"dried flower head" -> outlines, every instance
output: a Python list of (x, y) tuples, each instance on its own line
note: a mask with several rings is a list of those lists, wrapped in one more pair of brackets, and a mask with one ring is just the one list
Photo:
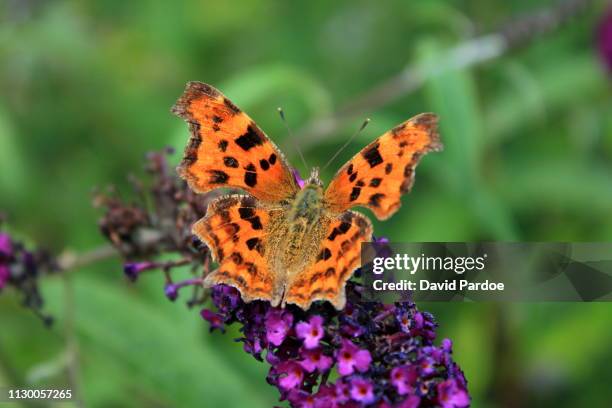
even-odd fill
[(38, 279), (44, 275), (57, 272), (59, 268), (55, 259), (47, 251), (40, 249), (30, 250), (21, 242), (17, 240), (7, 233), (0, 230), (0, 292), (12, 288), (21, 294), (23, 305), (31, 310), (42, 319), (45, 324), (52, 324), (52, 318), (42, 312), (44, 302), (39, 290)]

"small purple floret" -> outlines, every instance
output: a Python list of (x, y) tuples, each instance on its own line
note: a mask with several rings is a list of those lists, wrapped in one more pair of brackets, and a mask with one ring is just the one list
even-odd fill
[(280, 346), (291, 328), (293, 321), (293, 315), (280, 309), (270, 309), (266, 316), (266, 339), (272, 344), (276, 346)]
[(301, 353), (302, 359), (299, 364), (304, 368), (304, 370), (310, 373), (316, 370), (322, 373), (328, 371), (331, 367), (333, 363), (333, 359), (331, 357), (324, 355), (321, 349), (316, 349), (312, 350), (305, 350)]
[(470, 405), (470, 399), (467, 391), (460, 386), (455, 379), (451, 378), (438, 384), (437, 388), (439, 404), (444, 408), (462, 408)]
[(224, 333), (224, 326), (223, 317), (219, 314), (212, 311), (208, 309), (203, 309), (200, 313), (202, 318), (210, 323), (210, 332), (215, 331), (213, 330), (218, 329)]
[(305, 182), (303, 178), (301, 176), (299, 172), (296, 168), (292, 168), (291, 171), (293, 175), (296, 182), (300, 188), (300, 189), (304, 188), (305, 184)]
[(360, 402), (364, 404), (369, 404), (373, 402), (375, 398), (373, 391), (373, 386), (371, 382), (365, 379), (358, 377), (351, 379), (350, 392), (351, 398), (355, 401)]
[(323, 318), (318, 315), (313, 315), (308, 322), (301, 322), (296, 325), (296, 331), (297, 337), (303, 340), (305, 348), (309, 349), (313, 349), (318, 347), (320, 341), (324, 334), (323, 322)]
[(342, 339), (342, 346), (338, 352), (336, 357), (338, 362), (338, 373), (343, 376), (353, 374), (356, 370), (360, 372), (364, 372), (368, 370), (372, 359), (369, 351), (359, 348), (350, 340)]
[(157, 267), (157, 264), (150, 262), (129, 262), (124, 264), (124, 274), (132, 281), (136, 281), (140, 273), (147, 270)]

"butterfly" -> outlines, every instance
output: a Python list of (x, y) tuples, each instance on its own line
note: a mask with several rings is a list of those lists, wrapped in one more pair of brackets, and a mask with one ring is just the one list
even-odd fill
[(183, 94), (171, 110), (188, 123), (191, 135), (177, 172), (196, 193), (204, 193), (223, 187), (242, 189), (247, 194), (232, 194), (219, 197), (210, 203), (205, 216), (193, 225), (192, 232), (210, 248), (213, 258), (220, 266), (205, 277), (204, 284), (207, 288), (222, 283), (239, 289), (244, 301), (267, 300), (274, 306), (294, 304), (305, 310), (316, 300), (330, 301), (339, 311), (345, 304), (345, 284), (360, 264), (361, 243), (372, 240), (372, 224), (366, 216), (350, 209), (356, 206), (368, 207), (380, 221), (387, 219), (399, 209), (401, 195), (409, 191), (413, 184), (416, 165), (424, 154), (442, 149), (437, 130), (437, 116), (430, 113), (420, 114), (388, 131), (368, 145), (340, 168), (326, 190), (315, 167), (302, 188), (298, 184), (287, 161), (279, 149), (262, 131), (253, 120), (214, 87), (200, 82), (189, 82)]

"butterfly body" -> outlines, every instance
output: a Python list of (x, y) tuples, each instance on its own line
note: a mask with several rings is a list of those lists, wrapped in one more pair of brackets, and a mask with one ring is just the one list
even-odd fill
[(323, 185), (318, 176), (318, 169), (315, 168), (302, 189), (288, 202), (271, 222), (267, 232), (269, 242), (266, 257), (271, 260), (270, 266), (277, 279), (277, 287), (275, 291), (281, 297), (273, 299), (272, 303), (282, 302), (282, 295), (300, 273), (307, 267), (315, 262), (321, 241), (323, 240), (329, 224), (334, 217), (325, 207)]
[(372, 225), (367, 217), (349, 209), (355, 206), (368, 207), (380, 219), (387, 219), (400, 207), (400, 196), (412, 187), (414, 170), (422, 155), (429, 151), (441, 149), (436, 129), (437, 119), (434, 114), (421, 114), (401, 124), (373, 141), (339, 170), (329, 186), (325, 189), (316, 168), (301, 189), (281, 152), (253, 121), (215, 88), (199, 82), (191, 82), (172, 110), (188, 122), (192, 134), (178, 171), (195, 192), (206, 192), (222, 186), (243, 189), (247, 194), (220, 197), (209, 204), (206, 215), (193, 226), (193, 233), (208, 245), (219, 268), (207, 276), (204, 282), (205, 286), (225, 284), (237, 287), (244, 301), (265, 300), (274, 305), (296, 304), (306, 311), (315, 300), (327, 300), (340, 310), (345, 304), (344, 286), (360, 262), (360, 243), (372, 240)]

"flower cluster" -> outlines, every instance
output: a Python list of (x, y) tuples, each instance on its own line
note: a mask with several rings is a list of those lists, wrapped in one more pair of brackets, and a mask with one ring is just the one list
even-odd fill
[(23, 305), (30, 309), (48, 325), (52, 323), (52, 318), (42, 312), (44, 302), (39, 290), (38, 283), (38, 278), (43, 275), (55, 272), (59, 270), (56, 260), (50, 256), (48, 252), (40, 249), (34, 250), (28, 250), (22, 242), (16, 240), (7, 233), (0, 231), (0, 292), (10, 286), (20, 293), (21, 293)]
[(337, 311), (327, 303), (318, 302), (307, 312), (291, 305), (284, 309), (272, 307), (267, 302), (257, 301), (244, 304), (238, 291), (232, 287), (219, 285), (212, 289), (212, 299), (216, 310), (204, 309), (201, 314), (210, 324), (211, 330), (223, 330), (225, 325), (236, 323), (240, 325), (244, 350), (259, 360), (270, 364), (267, 381), (278, 388), (282, 400), (288, 400), (293, 407), (416, 407), (420, 406), (467, 407), (470, 403), (465, 377), (452, 358), (452, 342), (445, 338), (439, 347), (434, 345), (436, 323), (430, 314), (418, 311), (414, 304), (409, 302), (387, 305), (377, 302), (364, 302), (361, 295), (364, 288), (354, 281), (347, 284), (348, 303), (343, 311)]

